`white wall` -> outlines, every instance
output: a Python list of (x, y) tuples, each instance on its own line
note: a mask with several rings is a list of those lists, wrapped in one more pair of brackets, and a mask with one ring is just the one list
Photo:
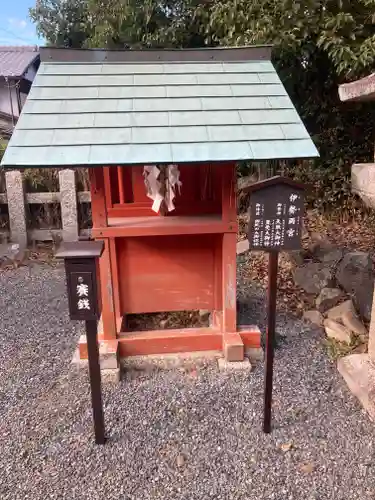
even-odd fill
[[(6, 82), (0, 80), (0, 112), (2, 112), (11, 115), (12, 113), (11, 103), (8, 86)], [(10, 81), (9, 84), (11, 88), (12, 101), (13, 107), (13, 112), (14, 116), (18, 117), (18, 106), (16, 90), (15, 86), (15, 82)]]

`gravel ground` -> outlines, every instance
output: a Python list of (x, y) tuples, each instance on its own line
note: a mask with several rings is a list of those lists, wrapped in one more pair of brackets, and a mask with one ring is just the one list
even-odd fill
[[(331, 499), (375, 499), (375, 435), (373, 426), (349, 392), (320, 346), (319, 335), (292, 319), (279, 315), (278, 331), (285, 336), (276, 355), (274, 403), (274, 431), (269, 437), (261, 433), (263, 375), (261, 362), (252, 373), (220, 373), (212, 362), (201, 363), (193, 369), (191, 364), (179, 369), (142, 372), (104, 390), (105, 418), (110, 440), (104, 447), (94, 446), (92, 439), (90, 399), (87, 373), (73, 369), (70, 363), (81, 327), (68, 321), (62, 269), (36, 265), (0, 275), (0, 500), (47, 499), (133, 500), (284, 499)], [(242, 314), (262, 323), (264, 303), (261, 296), (254, 292)]]

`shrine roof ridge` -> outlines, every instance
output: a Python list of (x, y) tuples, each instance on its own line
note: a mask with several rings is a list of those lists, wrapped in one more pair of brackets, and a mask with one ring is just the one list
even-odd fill
[(139, 50), (127, 49), (79, 49), (56, 47), (40, 47), (41, 62), (66, 63), (72, 64), (77, 63), (126, 63), (175, 62), (179, 63), (188, 62), (233, 62), (265, 60), (271, 60), (272, 45), (257, 45), (255, 46), (223, 47), (208, 47), (193, 49), (143, 49)]

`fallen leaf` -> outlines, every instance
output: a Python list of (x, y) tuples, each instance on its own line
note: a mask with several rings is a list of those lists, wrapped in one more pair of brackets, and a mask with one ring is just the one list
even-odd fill
[(178, 467), (182, 467), (185, 463), (185, 457), (181, 454), (180, 453), (177, 457), (177, 458), (176, 462)]
[(300, 470), (305, 473), (308, 474), (314, 472), (315, 468), (315, 465), (313, 463), (309, 462), (309, 463), (304, 464), (300, 466)]
[(291, 450), (293, 447), (293, 442), (289, 442), (282, 444), (280, 447), (280, 448), (283, 452), (287, 452)]

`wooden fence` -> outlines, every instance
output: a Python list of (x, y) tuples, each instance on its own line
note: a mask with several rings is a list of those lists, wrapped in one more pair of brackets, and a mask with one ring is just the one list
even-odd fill
[[(89, 229), (79, 229), (78, 204), (91, 202), (91, 196), (89, 191), (77, 192), (76, 187), (75, 171), (70, 169), (59, 171), (59, 191), (55, 192), (25, 193), (22, 171), (10, 171), (5, 173), (5, 193), (0, 193), (0, 205), (8, 205), (9, 228), (0, 229), (0, 237), (7, 238), (23, 247), (33, 241), (46, 241), (60, 238), (66, 241), (76, 241), (81, 236), (89, 234)], [(49, 228), (33, 229), (28, 229), (28, 214), (32, 204), (36, 205), (53, 204), (60, 204), (61, 212), (61, 229), (53, 229)]]

